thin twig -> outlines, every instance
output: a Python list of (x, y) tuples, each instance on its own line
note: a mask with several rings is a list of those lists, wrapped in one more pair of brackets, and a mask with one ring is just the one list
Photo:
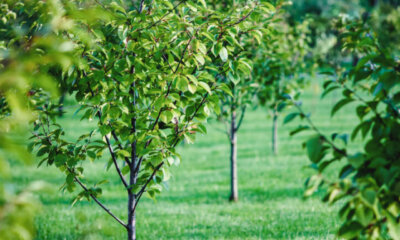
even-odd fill
[(230, 27), (234, 26), (238, 24), (239, 24), (248, 18), (254, 11), (258, 4), (258, 2), (257, 2), (254, 8), (246, 15), (241, 18), (236, 22), (229, 25), (227, 26)]
[(323, 137), (324, 141), (330, 145), (334, 150), (342, 155), (342, 156), (347, 157), (347, 155), (346, 151), (340, 149), (331, 141), (326, 137), (322, 133), (314, 124), (310, 118), (311, 117), (307, 116), (300, 106), (292, 99), (290, 99), (294, 105), (298, 110), (300, 113), (306, 120), (309, 123), (310, 127), (322, 137)]
[(141, 0), (140, 3), (140, 5), (138, 10), (139, 14), (142, 12), (144, 3), (144, 0)]
[[(85, 192), (88, 192), (90, 197), (102, 208), (112, 217), (119, 223), (126, 228), (127, 228), (127, 225), (121, 220), (110, 211), (112, 210), (110, 210), (97, 199), (87, 188), (79, 179), (77, 176), (74, 176), (75, 181), (83, 188)], [(75, 173), (69, 168), (68, 167), (68, 171), (73, 174)]]
[(114, 164), (117, 172), (123, 184), (128, 191), (131, 191), (128, 184), (127, 183), (121, 171), (117, 161), (117, 158), (114, 151), (113, 150), (110, 142), (108, 137), (106, 136), (104, 136), (106, 140), (107, 145), (112, 158)]
[(235, 131), (238, 131), (241, 125), (244, 118), (244, 117), (246, 110), (246, 106), (243, 106), (242, 109), (240, 118), (238, 123), (236, 127), (235, 126)]
[(138, 29), (138, 31), (140, 31), (144, 29), (149, 29), (153, 27), (159, 23), (167, 16), (171, 13), (176, 10), (176, 8), (184, 2), (187, 0), (183, 0), (181, 1), (175, 5), (172, 9), (167, 11), (167, 13), (166, 13), (158, 20), (152, 24), (146, 27)]

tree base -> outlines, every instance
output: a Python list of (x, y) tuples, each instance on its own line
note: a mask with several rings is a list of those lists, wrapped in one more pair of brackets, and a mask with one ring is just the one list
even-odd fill
[(238, 197), (230, 196), (229, 201), (232, 202), (237, 202), (238, 201)]

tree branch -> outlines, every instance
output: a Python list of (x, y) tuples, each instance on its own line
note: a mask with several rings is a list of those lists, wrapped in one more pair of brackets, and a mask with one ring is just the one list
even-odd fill
[(362, 98), (358, 93), (348, 87), (343, 83), (342, 84), (337, 81), (335, 81), (338, 85), (354, 94), (354, 95), (359, 101), (363, 103), (371, 109), (379, 121), (385, 126), (386, 126), (386, 124), (383, 120), (381, 116), (377, 111), (376, 109), (371, 108), (367, 101)]
[(106, 140), (107, 145), (112, 158), (114, 164), (117, 172), (123, 184), (128, 191), (131, 191), (128, 184), (127, 183), (119, 167), (117, 160), (117, 158), (113, 150), (110, 142), (108, 137), (106, 136), (104, 136)]
[[(119, 223), (126, 228), (127, 228), (127, 225), (121, 220), (117, 217), (104, 205), (91, 193), (90, 192), (87, 188), (79, 179), (76, 175), (75, 175), (73, 170), (67, 166), (67, 170), (72, 174), (74, 174), (74, 180), (83, 188), (85, 192), (88, 192), (90, 197), (101, 207), (111, 216)], [(48, 136), (47, 135), (45, 131), (44, 134), (46, 134), (45, 138), (46, 138), (50, 145), (52, 145), (52, 143)], [(42, 125), (43, 127), (43, 124)]]
[[(164, 162), (162, 162), (158, 165), (157, 165), (152, 174), (147, 180), (146, 182), (138, 193), (137, 196), (138, 196), (133, 209), (132, 208), (132, 213), (134, 212), (140, 199), (144, 192), (147, 186), (151, 181), (159, 169), (163, 166)], [(187, 124), (185, 126), (181, 131), (181, 132), (185, 130), (184, 129), (188, 127), (189, 123), (193, 120), (200, 108), (205, 102), (206, 98), (208, 97), (208, 93), (206, 93), (203, 97), (201, 102), (190, 119), (189, 119)], [(172, 144), (171, 147), (176, 147), (176, 146), (178, 142), (176, 141), (178, 138), (179, 137), (178, 134), (177, 134), (175, 139)], [(142, 161), (144, 157), (140, 157), (142, 158), (138, 161)], [(138, 170), (139, 168), (139, 164), (137, 168)]]
[[(85, 185), (81, 182), (77, 176), (74, 176), (75, 181), (83, 188), (85, 192), (88, 192), (90, 197), (105, 211), (119, 223), (124, 227), (127, 228), (127, 225), (121, 220), (116, 216), (104, 205), (91, 193), (90, 192)], [(68, 171), (73, 174), (75, 173), (68, 167), (67, 166)]]
[(178, 70), (186, 52), (191, 42), (195, 37), (196, 33), (197, 34), (199, 30), (198, 28), (195, 33), (191, 36), (183, 51), (179, 60), (178, 64), (173, 73), (175, 74)]
[[(111, 133), (113, 138), (116, 142), (118, 146), (119, 149), (122, 150), (124, 149), (121, 144), (114, 130), (112, 130)], [(130, 162), (128, 157), (124, 157), (125, 162), (128, 164), (129, 167), (130, 163)], [(110, 127), (112, 126), (110, 125), (109, 125)]]
[(140, 3), (140, 5), (138, 10), (139, 14), (142, 12), (144, 3), (144, 0), (141, 0)]
[(176, 8), (184, 2), (186, 1), (184, 0), (181, 1), (174, 6), (173, 9), (167, 11), (167, 13), (166, 13), (157, 21), (147, 27), (138, 29), (140, 31), (146, 28), (147, 29), (149, 29), (153, 27), (159, 23), (167, 16), (172, 12), (176, 10)]
[(342, 155), (342, 156), (347, 157), (347, 155), (346, 151), (339, 149), (335, 144), (322, 134), (320, 130), (316, 127), (312, 121), (309, 116), (307, 116), (300, 106), (292, 99), (290, 99), (294, 105), (298, 110), (303, 117), (305, 117), (310, 126), (315, 132), (322, 137), (323, 137), (324, 141), (328, 143), (333, 149), (335, 151)]
[(246, 15), (241, 18), (236, 22), (229, 25), (227, 26), (230, 27), (234, 26), (238, 24), (239, 24), (248, 18), (254, 11), (258, 4), (257, 2), (255, 6), (247, 15)]
[(235, 131), (238, 131), (241, 125), (244, 118), (244, 117), (246, 110), (246, 106), (245, 106), (243, 107), (242, 108), (241, 115), (238, 123), (236, 127), (235, 126)]
[[(202, 100), (199, 105), (195, 110), (195, 111), (181, 131), (178, 132), (183, 132), (188, 126), (190, 123), (194, 118), (203, 104), (205, 103), (206, 99), (207, 98), (209, 94), (207, 93), (203, 96)], [(173, 142), (172, 147), (176, 147), (176, 146), (178, 143), (179, 135), (177, 134)]]
[(156, 166), (156, 167), (153, 171), (151, 175), (147, 180), (145, 184), (144, 184), (139, 192), (138, 192), (136, 201), (134, 206), (132, 210), (132, 213), (134, 213), (138, 204), (138, 203), (142, 196), (145, 191), (146, 188), (153, 178), (159, 169), (163, 166), (164, 162), (161, 162), (160, 164)]

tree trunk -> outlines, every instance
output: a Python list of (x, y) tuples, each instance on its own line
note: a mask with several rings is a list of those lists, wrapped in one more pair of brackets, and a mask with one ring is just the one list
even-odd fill
[[(132, 191), (128, 191), (128, 219), (127, 226), (128, 236), (128, 240), (136, 240), (136, 211), (135, 207), (136, 201), (136, 194)], [(130, 173), (130, 178), (129, 182), (130, 186), (134, 186), (136, 184), (137, 180), (137, 174), (132, 170), (136, 168), (136, 142), (135, 142), (131, 144), (132, 148), (132, 157), (130, 165), (131, 172)], [(134, 127), (136, 124), (135, 125), (136, 120), (134, 118), (133, 123)]]
[[(137, 203), (136, 195), (132, 190), (128, 190), (128, 220), (127, 224), (128, 240), (136, 240), (136, 210), (135, 206)], [(131, 162), (128, 164), (130, 165), (129, 184), (131, 186), (135, 186), (137, 182), (137, 176), (140, 171), (135, 169), (140, 167), (137, 162), (136, 143), (137, 145), (136, 139), (131, 145)], [(134, 90), (135, 86), (135, 81), (131, 85), (130, 93), (133, 97), (132, 106), (134, 107), (136, 104), (136, 98)], [(136, 119), (134, 116), (131, 120), (132, 129), (131, 130), (131, 134), (136, 134)], [(131, 69), (131, 74), (133, 74), (135, 70), (133, 65)], [(132, 112), (134, 113), (135, 109), (133, 107)]]
[(237, 139), (236, 130), (237, 132), (236, 125), (236, 111), (232, 111), (231, 116), (231, 132), (230, 136), (231, 148), (230, 162), (231, 160), (231, 192), (230, 201), (238, 201), (238, 193), (237, 172)]
[(132, 212), (133, 209), (136, 201), (136, 198), (134, 194), (132, 192), (130, 195), (129, 193), (128, 206), (128, 219), (127, 226), (128, 236), (128, 240), (136, 240), (136, 216), (135, 212)]
[(273, 114), (273, 118), (272, 135), (272, 150), (275, 156), (278, 152), (278, 113), (275, 107)]

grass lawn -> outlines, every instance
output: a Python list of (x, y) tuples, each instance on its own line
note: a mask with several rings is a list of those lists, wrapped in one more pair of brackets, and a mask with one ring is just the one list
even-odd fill
[[(280, 140), (279, 153), (276, 157), (271, 154), (271, 119), (263, 108), (248, 112), (238, 135), (239, 203), (228, 203), (229, 189), (229, 147), (226, 136), (217, 129), (223, 129), (223, 125), (211, 121), (208, 127), (208, 134), (203, 136), (198, 135), (195, 145), (183, 145), (178, 149), (182, 154), (182, 161), (179, 167), (174, 167), (173, 176), (167, 187), (155, 202), (145, 197), (139, 206), (137, 218), (138, 239), (334, 239), (336, 230), (340, 223), (336, 213), (341, 205), (329, 206), (320, 202), (322, 193), (308, 200), (303, 200), (304, 181), (312, 172), (307, 166), (309, 162), (300, 143), (311, 133), (304, 133), (290, 138), (289, 132), (300, 123), (296, 121), (284, 126), (280, 125), (279, 136)], [(41, 240), (82, 239), (125, 239), (124, 229), (105, 213), (93, 202), (81, 202), (71, 208), (72, 194), (57, 191), (63, 182), (63, 175), (54, 167), (41, 166), (38, 170), (14, 165), (15, 180), (22, 186), (33, 180), (46, 180), (54, 191), (39, 193), (43, 204), (42, 210), (36, 218), (37, 238)], [(304, 107), (312, 112), (312, 118), (324, 133), (330, 133), (334, 131), (347, 132), (357, 123), (353, 112), (342, 109), (337, 117), (331, 119), (329, 112), (334, 102), (331, 95), (324, 100), (320, 100), (320, 84), (312, 84), (303, 96)], [(94, 183), (106, 176), (110, 182), (104, 186), (104, 193), (101, 200), (121, 218), (126, 219), (126, 195), (114, 171), (106, 172), (104, 160), (90, 164), (85, 181)], [(65, 124), (70, 136), (75, 136), (92, 128), (92, 123), (81, 122), (73, 119), (74, 108), (68, 108), (68, 114), (60, 120)]]

